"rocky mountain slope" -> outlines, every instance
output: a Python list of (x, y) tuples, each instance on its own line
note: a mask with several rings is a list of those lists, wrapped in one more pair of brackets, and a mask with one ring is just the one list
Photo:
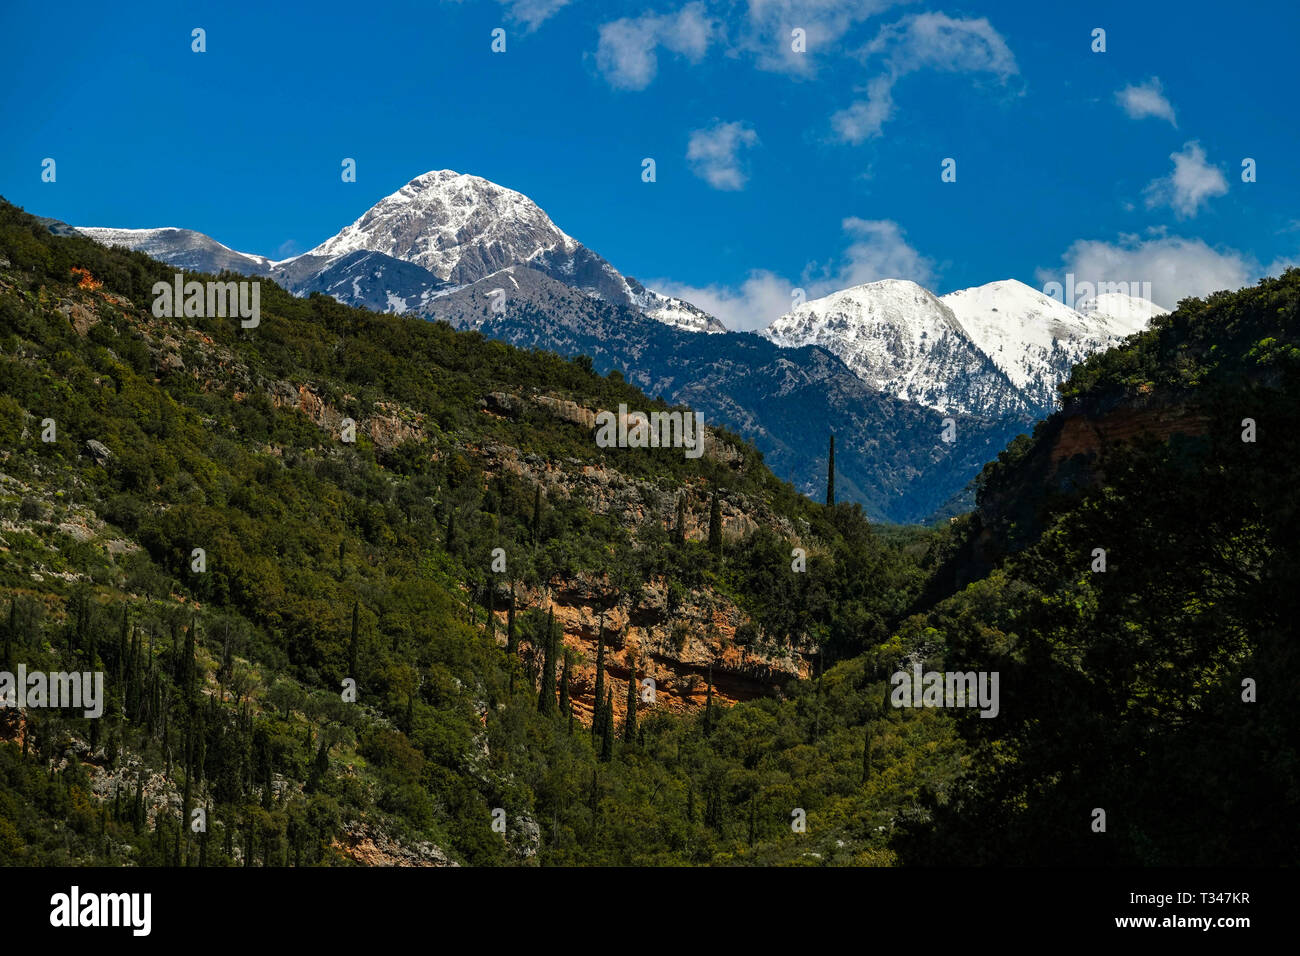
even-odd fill
[[(731, 332), (706, 337), (668, 329), (626, 308), (593, 302), (532, 269), (513, 267), (433, 301), (430, 316), (520, 346), (591, 357), (597, 370), (616, 370), (647, 393), (700, 408), (707, 422), (717, 422), (755, 442), (773, 471), (813, 498), (824, 495), (829, 433), (837, 434), (837, 497), (864, 503), (869, 515), (893, 521), (919, 520), (959, 494), (984, 461), (1032, 423), (1028, 417), (985, 418), (957, 412), (950, 416), (882, 393), (853, 373), (840, 359), (818, 346), (784, 349), (757, 335)], [(944, 441), (945, 419), (952, 417), (954, 442)]]

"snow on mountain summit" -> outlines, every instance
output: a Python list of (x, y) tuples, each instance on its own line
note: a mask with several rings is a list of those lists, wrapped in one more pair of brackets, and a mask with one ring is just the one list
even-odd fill
[(536, 204), (520, 193), (475, 176), (444, 170), (425, 173), (375, 204), (356, 221), (306, 254), (333, 257), (361, 250), (376, 251), (418, 265), (445, 281), (460, 285), (471, 282), (511, 264), (526, 262), (557, 247), (570, 254), (580, 245), (560, 230)]
[(1086, 316), (1057, 300), (1016, 280), (1002, 280), (954, 292), (942, 297), (973, 341), (1009, 378), (1038, 405), (1049, 408), (1055, 400), (1057, 383), (1065, 377), (1071, 366), (1095, 351), (1108, 347), (1117, 337), (1107, 323)]
[(859, 285), (806, 303), (772, 323), (764, 334), (776, 344), (791, 347), (818, 343), (834, 353), (868, 383), (895, 396), (943, 410), (958, 410), (977, 415), (1041, 414), (1055, 407), (1057, 384), (1068, 376), (1070, 368), (1089, 354), (1107, 348), (1142, 327), (1163, 310), (1148, 301), (1109, 292), (1078, 311), (1015, 279), (1002, 280), (936, 297), (911, 281), (891, 279)]
[(943, 411), (958, 411), (984, 416), (1027, 413), (1027, 408), (1017, 389), (975, 344), (945, 303), (915, 282), (898, 279), (887, 279), (855, 286), (803, 304), (773, 322), (763, 333), (777, 345), (792, 347), (814, 344), (823, 346), (843, 360), (859, 377), (882, 392)]
[(633, 307), (672, 326), (694, 331), (720, 332), (726, 330), (716, 319), (687, 302), (657, 293), (620, 274), (612, 265), (559, 228), (542, 209), (527, 196), (479, 177), (444, 169), (423, 174), (369, 208), (359, 219), (303, 256), (314, 264), (359, 251), (373, 251), (419, 266), (453, 287), (467, 285), (512, 265), (526, 265), (601, 300)]

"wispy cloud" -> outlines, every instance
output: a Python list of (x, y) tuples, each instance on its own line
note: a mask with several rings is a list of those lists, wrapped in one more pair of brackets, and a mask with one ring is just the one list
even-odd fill
[(1170, 154), (1175, 170), (1168, 176), (1153, 180), (1144, 190), (1147, 208), (1170, 206), (1181, 219), (1194, 217), (1199, 211), (1200, 207), (1214, 197), (1226, 194), (1228, 190), (1227, 182), (1221, 170), (1206, 161), (1206, 154), (1197, 141), (1185, 143), (1182, 151)]
[(703, 3), (693, 2), (673, 13), (662, 15), (651, 13), (632, 18), (624, 18), (601, 25), (595, 58), (597, 68), (610, 85), (618, 89), (641, 90), (650, 85), (658, 71), (658, 51), (660, 47), (694, 62), (703, 58), (718, 26), (708, 15)]
[[(749, 0), (744, 18), (736, 32), (734, 48), (753, 57), (757, 66), (765, 70), (804, 74), (812, 73), (828, 54), (837, 53), (836, 46), (853, 28), (886, 10), (908, 0)], [(805, 53), (794, 50), (792, 31), (797, 28), (804, 31)]]
[(986, 18), (972, 19), (953, 18), (941, 13), (924, 13), (907, 17), (881, 29), (875, 39), (860, 52), (865, 61), (883, 55), (886, 68), (859, 90), (867, 95), (831, 116), (831, 123), (838, 137), (846, 143), (857, 144), (879, 135), (894, 111), (893, 88), (902, 77), (922, 70), (968, 73), (990, 73), (1003, 82), (1019, 73), (1015, 58), (1003, 37), (994, 29)]
[(1163, 90), (1159, 77), (1153, 77), (1141, 84), (1127, 86), (1115, 94), (1116, 100), (1130, 118), (1137, 119), (1152, 117), (1166, 120), (1173, 126), (1177, 126), (1174, 110), (1170, 102), (1163, 94)]
[(733, 191), (742, 190), (749, 177), (741, 156), (742, 151), (757, 145), (759, 141), (756, 131), (747, 123), (736, 121), (732, 122), (716, 122), (710, 127), (694, 130), (690, 135), (686, 157), (692, 171), (715, 189)]
[(802, 289), (805, 299), (814, 299), (848, 287), (884, 278), (905, 278), (924, 284), (932, 283), (934, 276), (933, 263), (909, 245), (900, 226), (892, 220), (869, 220), (848, 216), (840, 223), (850, 242), (838, 257), (823, 263), (812, 262), (806, 265), (798, 282), (792, 281), (771, 270), (754, 269), (739, 286), (726, 285), (692, 286), (664, 279), (648, 282), (655, 289), (687, 300), (716, 316), (731, 329), (749, 331), (764, 328), (792, 308), (795, 289)]
[(507, 8), (509, 17), (514, 21), (524, 24), (530, 32), (537, 29), (543, 22), (551, 17), (560, 10), (570, 4), (573, 0), (497, 0), (501, 5)]

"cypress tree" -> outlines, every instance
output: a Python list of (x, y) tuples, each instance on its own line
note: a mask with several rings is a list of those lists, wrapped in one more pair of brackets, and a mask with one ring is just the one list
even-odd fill
[(635, 659), (633, 655), (630, 659), (630, 666), (624, 730), (624, 741), (629, 744), (634, 741), (636, 732), (637, 698), (637, 683), (636, 676)]
[(563, 652), (563, 665), (560, 683), (559, 696), (559, 706), (561, 716), (566, 719), (568, 732), (572, 734), (573, 715), (569, 692), (571, 654), (566, 647)]
[(549, 608), (545, 632), (542, 639), (543, 658), (538, 707), (539, 713), (551, 715), (556, 714), (556, 669), (553, 612), (553, 608)]
[(128, 605), (124, 600), (122, 607), (122, 616), (118, 644), (116, 667), (116, 677), (119, 685), (123, 684), (128, 647), (129, 622)]
[(713, 692), (712, 669), (712, 663), (710, 662), (708, 670), (708, 682), (706, 700), (706, 706), (704, 718), (704, 732), (707, 737), (711, 733), (713, 713)]
[(603, 732), (604, 680), (604, 623), (602, 614), (599, 627), (595, 685), (593, 700), (593, 715), (592, 732), (593, 736), (597, 736)]
[(722, 526), (720, 511), (720, 503), (717, 490), (713, 492), (710, 510), (709, 529), (709, 549), (715, 553), (720, 555), (722, 551)]
[(347, 676), (357, 680), (358, 658), (359, 602), (355, 600), (352, 611), (351, 635), (349, 647), (349, 658), (348, 662), (349, 668)]
[(826, 504), (833, 507), (835, 503), (835, 439), (833, 433), (830, 437), (828, 467), (828, 473), (826, 499)]
[(452, 552), (453, 546), (455, 539), (455, 509), (449, 506), (447, 520), (445, 536), (445, 549), (448, 553)]
[(10, 600), (8, 621), (5, 632), (5, 667), (10, 673), (14, 670), (12, 654), (12, 643), (16, 630), (16, 608), (17, 594), (11, 596)]
[(684, 544), (685, 538), (685, 519), (686, 515), (685, 498), (685, 491), (678, 496), (674, 534), (675, 541), (679, 545)]
[(613, 738), (614, 734), (613, 719), (612, 689), (607, 694), (604, 706), (604, 714), (602, 724), (602, 743), (600, 757), (601, 762), (608, 762), (613, 756)]
[(10, 620), (5, 629), (4, 650), (4, 665), (6, 671), (13, 672), (14, 670), (12, 652), (13, 618), (13, 608), (16, 598), (11, 598), (10, 605)]
[(532, 537), (535, 544), (539, 541), (542, 500), (541, 484), (536, 486), (532, 521)]
[(514, 583), (512, 580), (510, 599), (507, 611), (507, 652), (510, 658), (514, 658), (517, 653), (517, 640), (515, 626), (515, 596)]

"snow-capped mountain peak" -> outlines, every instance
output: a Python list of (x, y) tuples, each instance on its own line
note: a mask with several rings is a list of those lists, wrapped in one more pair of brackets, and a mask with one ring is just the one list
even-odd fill
[(545, 253), (559, 251), (571, 255), (580, 245), (556, 226), (541, 208), (522, 194), (479, 177), (448, 170), (427, 171), (374, 205), (350, 225), (306, 254), (332, 257), (358, 251), (377, 251), (424, 268), (446, 282), (464, 285), (513, 263), (528, 262)]
[(910, 280), (888, 279), (857, 286), (805, 303), (771, 324), (764, 335), (782, 346), (821, 345), (833, 352), (868, 383), (892, 395), (943, 410), (958, 410), (977, 415), (1042, 414), (1055, 406), (1057, 384), (1067, 376), (1072, 365), (1146, 326), (1152, 316), (1163, 311), (1149, 301), (1109, 292), (1078, 311), (1015, 279), (1001, 280), (937, 297)]
[(1106, 322), (1119, 336), (1126, 336), (1146, 328), (1154, 317), (1167, 314), (1168, 310), (1147, 299), (1116, 292), (1106, 292), (1079, 304), (1080, 312), (1099, 321)]
[(817, 344), (836, 354), (867, 383), (888, 394), (944, 411), (960, 411), (980, 415), (1020, 413), (1026, 410), (1018, 391), (971, 340), (952, 311), (944, 302), (912, 280), (886, 279), (856, 286), (804, 303), (772, 323), (763, 333), (777, 345), (792, 347)]

